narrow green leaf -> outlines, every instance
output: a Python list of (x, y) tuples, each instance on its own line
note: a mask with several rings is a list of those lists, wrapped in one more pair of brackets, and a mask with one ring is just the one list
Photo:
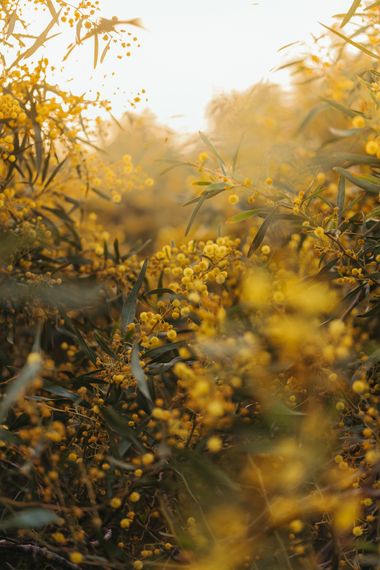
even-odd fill
[(208, 200), (217, 195), (225, 190), (233, 188), (231, 186), (223, 182), (221, 183), (217, 183), (209, 184), (204, 192), (199, 196), (195, 197), (183, 204), (183, 206), (187, 206), (198, 202), (202, 200)]
[(296, 134), (300, 134), (306, 127), (321, 111), (326, 109), (326, 104), (321, 104), (312, 108), (307, 114), (301, 122), (296, 130)]
[(160, 176), (162, 176), (175, 169), (179, 167), (187, 166), (188, 167), (192, 167), (196, 166), (193, 163), (173, 160), (165, 160), (159, 162), (163, 162), (171, 164), (171, 165), (167, 167), (167, 168), (160, 172)]
[(184, 345), (185, 341), (178, 341), (165, 345), (160, 346), (147, 350), (144, 354), (144, 358), (149, 358), (153, 360), (158, 358), (169, 352), (176, 350), (180, 347)]
[(127, 298), (123, 297), (123, 304), (121, 316), (121, 327), (124, 332), (128, 324), (132, 323), (135, 319), (138, 294), (143, 282), (146, 273), (148, 260), (145, 260), (142, 267), (139, 275), (130, 293)]
[(77, 338), (78, 342), (82, 349), (87, 355), (87, 356), (91, 362), (96, 363), (96, 355), (94, 351), (89, 347), (81, 333), (74, 323), (66, 315), (65, 322), (67, 327)]
[(95, 331), (94, 336), (97, 342), (103, 351), (114, 359), (118, 358), (117, 357), (116, 355), (104, 338), (99, 334)]
[(237, 166), (239, 155), (241, 147), (244, 137), (245, 133), (243, 133), (240, 138), (239, 143), (237, 147), (233, 156), (232, 165), (232, 173), (235, 173)]
[(355, 128), (349, 129), (338, 129), (330, 126), (329, 130), (331, 133), (337, 137), (343, 138), (347, 138), (358, 134), (362, 129)]
[(354, 175), (347, 170), (339, 167), (335, 167), (334, 170), (342, 176), (347, 179), (355, 185), (364, 190), (368, 192), (373, 194), (378, 195), (380, 191), (380, 178), (377, 182), (372, 181), (367, 177)]
[(252, 209), (241, 212), (231, 217), (226, 221), (229, 223), (236, 223), (247, 220), (254, 216), (258, 216), (261, 217), (266, 214), (268, 214), (268, 209), (264, 208), (254, 208), (256, 209)]
[(164, 294), (168, 294), (174, 296), (174, 297), (178, 295), (176, 292), (169, 288), (161, 287), (150, 290), (150, 291), (144, 293), (144, 297), (148, 297), (152, 295), (157, 295), (160, 297)]
[(50, 524), (56, 523), (59, 519), (57, 515), (52, 511), (41, 508), (36, 508), (32, 509), (26, 509), (13, 514), (8, 518), (0, 522), (0, 529), (13, 529), (40, 528)]
[(44, 191), (47, 188), (57, 175), (58, 173), (66, 162), (67, 161), (67, 157), (66, 157), (60, 162), (59, 162), (51, 173), (43, 187)]
[(321, 98), (325, 103), (334, 108), (340, 111), (346, 115), (352, 118), (358, 116), (356, 115), (360, 115), (360, 113), (353, 110), (337, 102), (337, 101), (326, 98)]
[(223, 173), (225, 176), (226, 172), (224, 162), (222, 158), (214, 146), (205, 134), (200, 131), (199, 132), (200, 137), (205, 144), (216, 158)]
[(89, 189), (91, 190), (97, 194), (97, 195), (106, 200), (109, 201), (111, 200), (111, 197), (104, 192), (96, 188), (92, 187)]
[(346, 42), (367, 55), (376, 59), (379, 59), (380, 57), (378, 54), (376, 54), (368, 49), (363, 45), (357, 42), (346, 36), (340, 32), (326, 25), (321, 23), (321, 25), (332, 33), (336, 35), (342, 39)]
[(135, 447), (141, 451), (144, 451), (144, 448), (138, 439), (137, 435), (133, 429), (128, 425), (128, 420), (122, 416), (117, 413), (112, 407), (108, 406), (109, 407), (102, 407), (101, 412), (107, 424), (111, 429), (130, 441), (132, 442)]
[(379, 206), (370, 211), (366, 216), (366, 220), (373, 219), (375, 219), (380, 218), (380, 206)]
[(42, 367), (42, 359), (36, 356), (36, 357), (27, 361), (17, 377), (10, 385), (1, 402), (0, 407), (0, 422), (4, 421), (10, 408), (24, 391), (36, 378)]
[(139, 390), (145, 397), (149, 402), (153, 403), (151, 396), (149, 392), (148, 386), (146, 378), (144, 371), (141, 366), (140, 362), (139, 351), (139, 347), (135, 343), (132, 349), (131, 360), (131, 366), (132, 372), (137, 382), (137, 386)]
[(254, 240), (252, 242), (247, 255), (249, 257), (256, 251), (263, 241), (266, 233), (270, 225), (274, 219), (275, 218), (275, 214), (273, 213), (267, 216), (267, 217), (262, 224), (259, 229), (255, 236)]
[(349, 10), (345, 16), (341, 24), (341, 28), (343, 28), (351, 19), (355, 14), (361, 3), (361, 0), (353, 0), (353, 2)]
[(340, 176), (338, 190), (337, 202), (338, 212), (338, 225), (340, 225), (342, 221), (344, 209), (345, 199), (345, 180), (344, 176)]
[(185, 232), (185, 236), (187, 236), (194, 222), (196, 217), (202, 206), (206, 200), (206, 193), (204, 193), (199, 200), (197, 204), (192, 213)]
[(120, 263), (121, 256), (120, 254), (119, 243), (117, 238), (115, 238), (113, 246), (114, 248), (115, 259), (116, 263)]

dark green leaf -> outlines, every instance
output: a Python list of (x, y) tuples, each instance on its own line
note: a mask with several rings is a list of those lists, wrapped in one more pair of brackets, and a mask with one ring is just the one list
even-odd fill
[(138, 294), (144, 280), (147, 268), (147, 260), (145, 260), (142, 267), (139, 275), (130, 293), (127, 298), (123, 297), (123, 304), (121, 316), (121, 327), (123, 331), (124, 331), (128, 324), (132, 323), (134, 321), (136, 313)]
[(140, 392), (144, 395), (146, 399), (152, 403), (152, 399), (149, 391), (145, 374), (140, 363), (139, 348), (135, 343), (132, 349), (131, 360), (131, 366), (132, 372), (137, 382), (137, 386)]
[(275, 217), (274, 213), (271, 214), (267, 216), (267, 217), (262, 224), (259, 229), (255, 236), (254, 240), (252, 242), (247, 255), (249, 257), (256, 251), (263, 241), (266, 233), (268, 229)]
[(347, 179), (355, 185), (372, 194), (378, 195), (380, 190), (380, 179), (378, 180), (374, 177), (368, 177), (354, 175), (347, 170), (339, 167), (335, 167), (334, 170), (340, 174), (343, 177)]
[(140, 450), (144, 450), (142, 445), (136, 436), (135, 432), (130, 428), (128, 424), (128, 420), (121, 416), (111, 407), (102, 407), (101, 410), (103, 416), (108, 426), (114, 431), (127, 439), (132, 442), (135, 447)]
[(338, 225), (340, 225), (342, 221), (344, 209), (345, 199), (345, 180), (344, 176), (340, 176), (338, 190), (337, 202), (338, 212)]

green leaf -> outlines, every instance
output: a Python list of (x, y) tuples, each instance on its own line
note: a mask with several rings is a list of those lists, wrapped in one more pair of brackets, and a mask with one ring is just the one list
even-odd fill
[(0, 522), (0, 529), (12, 529), (39, 528), (58, 522), (59, 518), (54, 512), (41, 508), (35, 508), (33, 509), (26, 509), (12, 515), (8, 518)]
[(339, 129), (332, 127), (329, 128), (329, 129), (331, 133), (337, 137), (343, 138), (347, 138), (355, 135), (356, 136), (362, 129), (357, 128), (347, 129)]
[(207, 199), (206, 194), (207, 193), (204, 193), (199, 200), (191, 215), (185, 232), (185, 236), (187, 236), (195, 220), (195, 219), (203, 204), (206, 200)]
[(111, 197), (104, 192), (99, 189), (92, 187), (89, 189), (91, 190), (97, 194), (97, 195), (106, 200), (109, 201), (111, 200)]
[(380, 59), (380, 56), (376, 54), (368, 49), (363, 45), (356, 42), (350, 38), (346, 36), (340, 32), (324, 24), (320, 24), (332, 33), (336, 35), (342, 39), (346, 42), (367, 55), (376, 59)]
[(199, 132), (200, 137), (205, 144), (216, 158), (221, 170), (225, 176), (226, 172), (224, 162), (222, 158), (214, 146), (205, 134), (200, 131)]
[(338, 212), (338, 225), (340, 225), (342, 221), (344, 209), (345, 199), (345, 180), (344, 176), (340, 176), (338, 190), (337, 202)]
[(192, 226), (197, 215), (205, 201), (213, 197), (227, 189), (232, 187), (223, 182), (221, 183), (216, 183), (208, 185), (208, 189), (199, 197), (195, 198), (184, 204), (186, 206), (194, 203), (198, 203), (197, 204), (192, 213), (185, 232), (185, 237), (189, 233)]
[(4, 441), (13, 444), (20, 444), (21, 440), (17, 435), (10, 431), (5, 429), (0, 428), (0, 441)]
[(115, 260), (119, 265), (121, 257), (120, 252), (119, 243), (117, 238), (115, 238), (113, 246), (114, 248)]
[(237, 166), (239, 155), (241, 147), (244, 137), (245, 133), (243, 133), (240, 138), (240, 140), (235, 152), (233, 156), (232, 165), (232, 173), (235, 173)]
[(145, 260), (142, 267), (139, 275), (130, 293), (127, 298), (123, 297), (123, 305), (121, 315), (121, 327), (123, 331), (124, 331), (128, 324), (132, 323), (134, 321), (136, 313), (138, 294), (143, 282), (146, 273), (148, 260)]
[(52, 172), (44, 185), (43, 189), (45, 190), (50, 184), (54, 179), (65, 163), (67, 159), (67, 157), (66, 157), (60, 162), (59, 162)]
[(154, 295), (156, 295), (160, 297), (165, 294), (168, 294), (177, 298), (178, 294), (170, 288), (160, 287), (151, 290), (145, 293), (144, 292), (144, 297), (148, 297)]
[(130, 428), (128, 424), (128, 420), (123, 417), (116, 412), (113, 408), (109, 406), (110, 407), (102, 407), (101, 410), (103, 416), (108, 426), (114, 431), (125, 438), (133, 443), (135, 447), (141, 451), (145, 450), (144, 448), (136, 436), (135, 432)]
[(346, 115), (352, 118), (357, 116), (361, 114), (360, 113), (353, 110), (337, 102), (337, 101), (326, 98), (321, 98), (326, 104), (340, 111)]
[(277, 215), (273, 212), (269, 214), (260, 227), (254, 238), (253, 242), (252, 242), (247, 255), (249, 257), (256, 251), (263, 241), (266, 233), (270, 225)]
[(79, 342), (79, 344), (87, 355), (87, 356), (92, 363), (93, 361), (93, 364), (96, 364), (96, 355), (94, 351), (90, 348), (84, 339), (77, 327), (74, 327), (74, 330)]
[(296, 134), (300, 134), (313, 119), (322, 111), (326, 109), (327, 105), (325, 104), (320, 104), (310, 110), (304, 118), (298, 127), (296, 131)]
[(257, 209), (252, 209), (241, 212), (231, 217), (226, 221), (229, 223), (237, 223), (252, 218), (250, 217), (257, 216), (262, 217), (263, 215), (268, 214), (268, 209), (264, 208), (255, 208)]
[(185, 341), (178, 341), (165, 345), (160, 346), (147, 350), (144, 354), (144, 358), (147, 358), (156, 359), (161, 356), (167, 353), (177, 349), (185, 344)]
[(149, 401), (153, 404), (151, 396), (149, 392), (148, 386), (146, 378), (144, 371), (141, 366), (140, 362), (139, 351), (139, 347), (135, 343), (132, 349), (131, 360), (131, 366), (132, 372), (137, 382), (137, 386), (139, 390), (145, 397)]
[(160, 172), (160, 176), (162, 176), (175, 169), (179, 167), (187, 166), (188, 167), (192, 167), (192, 168), (196, 165), (192, 164), (194, 163), (181, 161), (173, 160), (163, 160), (162, 162), (168, 163), (172, 165), (168, 167), (167, 168)]
[(379, 206), (369, 212), (366, 216), (366, 220), (372, 219), (375, 218), (380, 218), (380, 206)]
[(218, 182), (220, 183), (215, 183), (207, 185), (207, 189), (199, 196), (195, 197), (183, 204), (185, 206), (187, 206), (198, 202), (201, 200), (207, 200), (217, 195), (223, 191), (227, 189), (231, 189), (233, 187), (223, 182)]
[(74, 401), (79, 399), (79, 395), (69, 391), (65, 388), (59, 385), (53, 384), (45, 381), (43, 386), (43, 390), (49, 393), (59, 396), (60, 398), (67, 399)]
[(116, 359), (117, 357), (116, 355), (104, 338), (99, 334), (95, 331), (94, 336), (97, 342), (103, 351), (111, 357), (111, 358)]
[(42, 359), (37, 357), (31, 360), (27, 359), (26, 363), (17, 377), (10, 385), (1, 402), (0, 407), (0, 422), (4, 421), (11, 406), (16, 402), (19, 397), (36, 378), (42, 367)]
[(354, 175), (347, 170), (339, 167), (335, 167), (334, 170), (342, 176), (347, 179), (355, 185), (370, 193), (378, 195), (380, 191), (380, 179), (377, 180), (375, 177), (370, 177), (358, 176)]

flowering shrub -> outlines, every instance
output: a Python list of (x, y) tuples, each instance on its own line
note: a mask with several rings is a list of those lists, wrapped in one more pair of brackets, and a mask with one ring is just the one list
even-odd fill
[[(330, 47), (293, 64), (298, 82), (291, 97), (277, 104), (279, 89), (272, 86), (214, 101), (210, 107), (210, 132), (181, 151), (185, 160), (171, 160), (166, 170), (185, 167), (173, 194), (188, 193), (189, 221), (174, 229), (149, 225), (143, 230), (150, 243), (135, 242), (133, 230), (126, 235), (121, 213), (143, 193), (162, 192), (159, 181), (127, 151), (114, 158), (98, 149), (97, 128), (87, 116), (88, 108), (109, 109), (109, 102), (89, 101), (49, 83), (49, 61), (42, 57), (34, 67), (25, 60), (38, 51), (58, 21), (77, 31), (64, 57), (93, 38), (95, 64), (103, 60), (120, 20), (97, 20), (98, 3), (35, 2), (37, 10), (50, 10), (51, 22), (36, 42), (24, 46), (22, 3), (2, 2), (3, 42), (16, 52), (10, 66), (3, 60), (0, 97), (0, 317), (1, 321), (0, 482), (0, 546), (5, 564), (11, 568), (188, 568), (192, 570), (367, 568), (378, 568), (379, 426), (379, 288), (380, 274), (378, 73), (376, 69), (379, 6), (355, 1), (347, 16), (328, 32)], [(247, 132), (237, 152), (235, 145), (242, 123)], [(359, 27), (351, 36), (344, 31), (357, 19)], [(176, 209), (166, 196), (170, 217)], [(122, 25), (141, 26), (135, 19)], [(103, 54), (99, 55), (99, 42), (105, 42)]]

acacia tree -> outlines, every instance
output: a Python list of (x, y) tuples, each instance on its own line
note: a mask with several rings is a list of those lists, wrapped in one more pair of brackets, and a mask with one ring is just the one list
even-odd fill
[[(361, 27), (362, 41), (336, 30), (331, 32), (340, 42), (324, 57), (313, 56), (293, 65), (307, 83), (295, 90), (292, 104), (277, 113), (280, 129), (265, 116), (244, 116), (275, 140), (268, 162), (249, 137), (244, 153), (261, 164), (245, 173), (237, 152), (229, 162), (225, 157), (230, 141), (215, 145), (202, 133), (202, 153), (185, 161), (195, 172), (191, 180), (193, 212), (187, 226), (163, 247), (152, 244), (152, 254), (115, 237), (116, 227), (103, 228), (88, 199), (103, 199), (116, 208), (125, 191), (154, 184), (127, 154), (111, 164), (94, 147), (92, 122), (85, 117), (89, 104), (108, 109), (108, 103), (90, 102), (49, 83), (49, 62), (43, 57), (33, 66), (28, 62), (62, 25), (73, 29), (74, 36), (63, 56), (69, 61), (73, 50), (93, 41), (95, 65), (102, 62), (124, 25), (140, 26), (140, 21), (99, 20), (97, 3), (36, 2), (50, 21), (38, 37), (29, 37), (21, 3), (2, 2), (4, 46), (0, 108), (0, 197), (1, 441), (0, 545), (8, 565), (17, 568), (149, 568), (187, 567), (192, 570), (300, 568), (377, 567), (378, 427), (378, 287), (379, 273), (377, 72), (367, 60), (376, 56), (372, 46), (378, 6), (366, 10), (368, 27)], [(231, 235), (220, 235), (201, 218), (204, 207), (216, 200), (221, 214), (235, 224)], [(360, 58), (344, 53), (344, 41), (359, 49)], [(306, 115), (301, 124), (292, 124), (301, 105)], [(360, 4), (355, 1), (343, 24), (353, 17)], [(183, 166), (175, 160), (167, 168)]]

